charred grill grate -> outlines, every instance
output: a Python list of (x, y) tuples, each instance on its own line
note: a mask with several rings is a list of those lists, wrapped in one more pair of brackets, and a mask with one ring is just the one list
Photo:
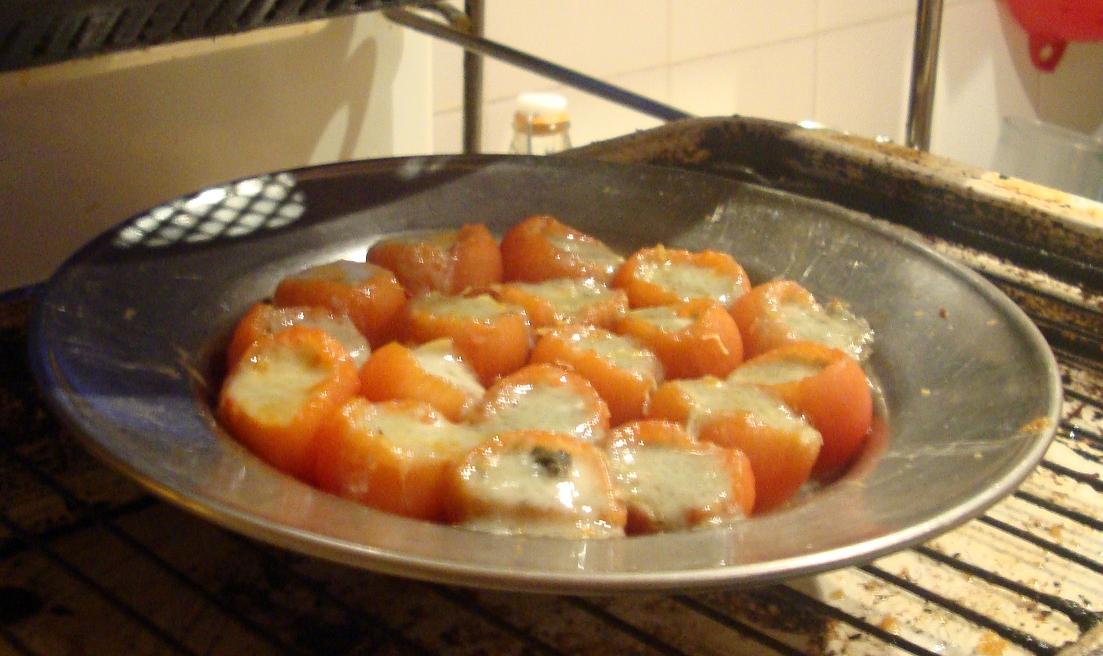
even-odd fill
[(410, 0), (88, 0), (45, 2), (9, 0), (8, 4), (0, 4), (0, 70), (11, 70), (61, 61), (96, 54), (150, 46), (184, 40), (242, 32), (259, 28), (381, 9), (410, 3)]

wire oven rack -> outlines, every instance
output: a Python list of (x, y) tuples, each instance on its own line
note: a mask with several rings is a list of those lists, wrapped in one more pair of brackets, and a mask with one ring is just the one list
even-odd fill
[[(1094, 654), (1103, 648), (1103, 352), (1103, 320), (1098, 261), (1080, 258), (1085, 271), (1068, 269), (1076, 248), (1103, 253), (1098, 244), (1062, 243), (1056, 223), (1076, 209), (1039, 204), (1026, 187), (1006, 201), (976, 191), (984, 175), (908, 151), (763, 121), (736, 118), (686, 121), (575, 151), (572, 156), (684, 166), (762, 182), (859, 207), (899, 224), (920, 225), (933, 247), (978, 269), (1022, 305), (1043, 330), (1060, 360), (1065, 392), (1064, 420), (1044, 462), (1013, 495), (976, 520), (919, 546), (854, 567), (747, 591), (583, 598), (480, 591), (403, 580), (339, 566), (253, 542), (158, 501), (87, 454), (39, 404), (25, 361), (29, 292), (0, 298), (0, 358), (7, 370), (0, 393), (0, 654), (105, 653), (295, 653), (318, 654), (482, 653), (799, 654)], [(1011, 226), (1021, 218), (1034, 228), (1011, 250), (993, 245), (985, 221)], [(938, 220), (912, 212), (921, 202)], [(898, 195), (889, 205), (877, 193)]]

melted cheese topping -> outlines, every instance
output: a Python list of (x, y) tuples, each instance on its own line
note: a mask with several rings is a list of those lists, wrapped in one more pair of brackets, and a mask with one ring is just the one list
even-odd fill
[(312, 353), (284, 344), (278, 344), (255, 360), (243, 362), (231, 378), (227, 392), (246, 413), (265, 423), (280, 424), (290, 423), (309, 399), (315, 389), (329, 378), (331, 370)]
[(661, 529), (676, 529), (689, 527), (690, 511), (718, 507), (730, 500), (733, 483), (729, 472), (715, 455), (687, 450), (645, 446), (632, 449), (613, 449), (609, 455), (619, 493), (628, 505), (642, 511)]
[(873, 333), (867, 321), (854, 315), (841, 303), (833, 302), (825, 309), (817, 304), (810, 307), (800, 303), (780, 303), (775, 310), (776, 318), (786, 325), (794, 339), (818, 342), (843, 351), (860, 360), (868, 356), (869, 347), (873, 339)]
[(635, 273), (639, 279), (658, 285), (676, 294), (683, 300), (689, 300), (697, 298), (708, 298), (713, 299), (728, 307), (746, 291), (738, 280), (724, 275), (710, 268), (687, 263), (679, 263), (667, 261), (657, 262), (648, 260), (642, 263)]
[(518, 385), (510, 389), (509, 404), (503, 406), (495, 404), (486, 408), (490, 415), (479, 424), (483, 430), (490, 433), (501, 433), (518, 430), (536, 429), (567, 434), (585, 442), (595, 442), (604, 437), (595, 431), (591, 424), (594, 414), (584, 398), (565, 387), (545, 385)]
[(458, 234), (458, 230), (448, 230), (417, 234), (401, 235), (390, 238), (384, 241), (410, 245), (427, 244), (438, 248), (445, 251), (450, 249), (456, 242)]
[(420, 368), (427, 373), (441, 379), (457, 388), (468, 397), (482, 398), (485, 390), (472, 369), (456, 355), (451, 339), (438, 339), (426, 343), (411, 350), (411, 354)]
[(377, 409), (355, 416), (355, 425), (359, 429), (382, 436), (395, 447), (410, 455), (422, 458), (447, 457), (472, 449), (485, 439), (484, 434), (468, 426), (452, 423), (442, 419), (431, 422), (426, 422), (415, 416), (399, 411), (388, 411)]
[(597, 240), (581, 239), (573, 235), (548, 237), (548, 241), (554, 247), (580, 261), (592, 264), (603, 271), (611, 275), (620, 267), (625, 259), (603, 243)]
[(299, 277), (331, 281), (355, 286), (360, 283), (371, 279), (382, 272), (390, 275), (390, 271), (369, 263), (343, 260), (313, 267), (298, 274)]
[(695, 321), (691, 318), (679, 316), (672, 306), (657, 306), (632, 310), (627, 314), (640, 319), (667, 333), (676, 333), (688, 329)]
[(359, 369), (370, 356), (370, 346), (365, 338), (346, 316), (334, 317), (323, 311), (318, 311), (314, 308), (305, 309), (299, 308), (277, 308), (268, 315), (267, 331), (274, 333), (291, 326), (302, 326), (320, 329), (341, 343)]
[(616, 293), (604, 286), (591, 280), (555, 279), (537, 283), (512, 283), (513, 286), (547, 301), (553, 306), (556, 321), (566, 321), (579, 318), (587, 307), (615, 297)]
[(795, 360), (778, 361), (744, 364), (738, 367), (728, 376), (727, 381), (734, 383), (759, 384), (777, 384), (797, 381), (817, 374), (823, 370), (822, 366)]
[(727, 383), (713, 377), (678, 381), (678, 386), (690, 399), (691, 410), (687, 422), (687, 431), (695, 436), (699, 433), (701, 426), (714, 416), (741, 412), (751, 414), (766, 425), (800, 435), (802, 440), (821, 440), (819, 433), (780, 400), (755, 386), (736, 383)]
[(661, 364), (657, 357), (650, 351), (644, 348), (632, 339), (599, 329), (591, 329), (572, 334), (572, 341), (581, 348), (593, 351), (597, 356), (619, 368), (637, 375), (649, 376), (659, 380), (661, 376)]
[(619, 530), (614, 530), (597, 517), (608, 510), (611, 503), (602, 473), (581, 467), (573, 458), (556, 472), (549, 472), (532, 450), (515, 450), (502, 453), (493, 453), (486, 459), (465, 467), (461, 474), (469, 494), (478, 498), (482, 505), (491, 509), (479, 517), (469, 518), (465, 526), (497, 532), (576, 537), (622, 534)]
[(410, 303), (422, 310), (436, 315), (445, 314), (467, 319), (472, 319), (482, 322), (489, 322), (500, 316), (517, 311), (514, 307), (503, 304), (486, 294), (469, 297), (444, 295), (439, 293), (432, 293), (419, 297)]

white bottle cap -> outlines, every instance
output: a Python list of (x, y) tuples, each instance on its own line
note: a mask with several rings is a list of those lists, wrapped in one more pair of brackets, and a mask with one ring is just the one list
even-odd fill
[(514, 119), (517, 128), (534, 129), (539, 132), (550, 131), (566, 128), (569, 124), (568, 104), (566, 98), (560, 94), (541, 92), (530, 92), (520, 94), (517, 99), (517, 108)]

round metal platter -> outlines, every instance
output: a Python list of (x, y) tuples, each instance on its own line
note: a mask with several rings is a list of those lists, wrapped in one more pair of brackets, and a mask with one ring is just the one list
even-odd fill
[[(681, 171), (550, 158), (444, 157), (377, 160), (281, 172), (213, 187), (154, 208), (94, 240), (63, 266), (43, 289), (33, 326), (32, 359), (38, 382), (51, 404), (96, 453), (165, 498), (222, 525), (291, 549), (381, 572), (465, 585), (548, 592), (609, 592), (746, 585), (857, 563), (922, 540), (975, 516), (1014, 489), (1043, 455), (1057, 422), (1061, 391), (1055, 361), (1039, 332), (1012, 302), (977, 275), (940, 257), (901, 231), (831, 205), (718, 178)], [(591, 541), (500, 536), (399, 518), (323, 493), (269, 468), (227, 435), (213, 420), (210, 403), (219, 386), (223, 348), (235, 322), (250, 304), (271, 294), (281, 276), (324, 261), (361, 258), (380, 236), (483, 222), (500, 234), (518, 219), (546, 212), (625, 251), (651, 244), (728, 251), (746, 267), (755, 283), (776, 277), (794, 278), (822, 298), (844, 298), (877, 332), (870, 368), (883, 398), (874, 436), (848, 474), (776, 512), (723, 528), (641, 537)]]

